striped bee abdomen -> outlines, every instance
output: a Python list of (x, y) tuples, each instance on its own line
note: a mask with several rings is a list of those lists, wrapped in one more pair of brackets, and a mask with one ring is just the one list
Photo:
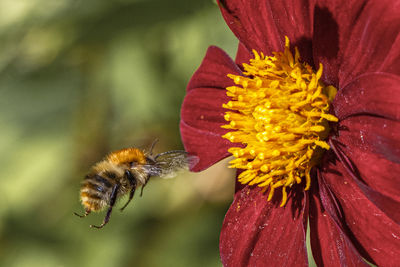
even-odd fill
[(90, 174), (86, 176), (81, 187), (80, 195), (82, 203), (85, 207), (86, 210), (93, 211), (98, 211), (104, 208), (108, 204), (113, 187), (117, 181), (115, 179), (115, 174), (107, 173), (102, 174)]

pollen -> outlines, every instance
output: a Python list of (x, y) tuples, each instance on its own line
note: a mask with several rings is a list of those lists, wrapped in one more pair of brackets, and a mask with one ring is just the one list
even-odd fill
[(282, 190), (281, 207), (286, 204), (288, 196), (288, 188), (300, 183), (306, 191), (311, 185), (311, 169), (318, 164), (324, 151), (331, 148), (325, 140), (329, 133), (329, 122), (338, 122), (337, 118), (329, 113), (329, 104), (334, 98), (337, 91), (335, 87), (326, 85), (320, 80), (323, 70), (322, 63), (316, 73), (309, 64), (300, 62), (300, 55), (296, 46), (294, 57), (291, 51), (289, 39), (285, 36), (285, 47), (284, 52), (274, 52), (272, 56), (266, 56), (253, 50), (254, 58), (250, 60), (249, 64), (243, 64), (243, 76), (228, 74), (236, 86), (227, 87), (226, 91), (231, 100), (223, 105), (226, 110), (224, 119), (229, 123), (221, 127), (232, 130), (222, 136), (232, 142), (241, 144), (228, 150), (235, 158), (230, 163), (231, 168), (243, 169), (237, 180), (243, 184), (254, 185), (261, 187), (265, 193), (269, 188), (268, 201), (272, 200), (275, 190)]

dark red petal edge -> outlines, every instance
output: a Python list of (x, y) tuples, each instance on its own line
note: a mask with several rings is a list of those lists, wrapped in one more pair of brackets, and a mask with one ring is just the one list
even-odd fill
[(346, 234), (342, 223), (339, 218), (340, 212), (337, 208), (337, 202), (333, 198), (332, 194), (326, 186), (323, 181), (319, 180), (319, 184), (317, 183), (313, 184), (311, 188), (312, 192), (310, 199), (310, 229), (311, 245), (314, 258), (316, 262), (317, 266), (368, 266), (363, 259)]
[(188, 90), (182, 105), (180, 128), (182, 140), (186, 151), (190, 154), (195, 155), (199, 158), (199, 162), (195, 165), (190, 167), (192, 171), (200, 171), (205, 169), (222, 159), (230, 155), (226, 150), (234, 145), (220, 136), (228, 131), (221, 128), (226, 122), (223, 117), (225, 111), (222, 107), (222, 104), (228, 102), (230, 98), (226, 96), (225, 87), (233, 85), (232, 80), (226, 76), (230, 73), (238, 75), (242, 74), (240, 70), (224, 51), (216, 47), (210, 47), (207, 51), (206, 55), (199, 69), (196, 71), (188, 85)]
[(279, 207), (281, 196), (278, 191), (274, 197), (273, 201), (267, 202), (267, 195), (262, 193), (259, 187), (255, 187), (245, 186), (236, 192), (234, 200), (226, 215), (222, 228), (220, 239), (220, 253), (222, 262), (224, 266), (308, 266), (308, 262), (305, 239), (306, 239), (306, 219), (308, 212), (308, 206), (303, 192), (296, 196), (289, 196), (288, 201), (285, 207)]
[(339, 211), (340, 209), (342, 223), (348, 227), (349, 237), (358, 251), (363, 257), (379, 266), (396, 266), (400, 260), (400, 226), (397, 224), (384, 213), (372, 202), (368, 199), (340, 161), (335, 161), (329, 165), (325, 165), (321, 173), (321, 180), (326, 184), (337, 200)]

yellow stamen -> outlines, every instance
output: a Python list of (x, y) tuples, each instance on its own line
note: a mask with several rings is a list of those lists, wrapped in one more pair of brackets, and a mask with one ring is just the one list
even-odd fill
[(305, 180), (304, 190), (308, 190), (311, 185), (310, 171), (318, 162), (322, 152), (331, 148), (324, 140), (329, 134), (329, 121), (334, 122), (339, 120), (333, 115), (329, 114), (329, 105), (336, 95), (336, 88), (332, 86), (325, 86), (320, 79), (324, 68), (321, 63), (316, 73), (307, 63), (300, 63), (299, 49), (295, 48), (295, 55), (291, 54), (289, 38), (285, 37), (285, 47), (284, 52), (275, 52), (273, 56), (266, 56), (253, 50), (254, 58), (250, 60), (249, 64), (243, 64), (244, 76), (228, 74), (237, 86), (227, 87), (227, 94), (232, 100), (222, 106), (227, 109), (224, 117), (228, 124), (221, 127), (232, 130), (222, 137), (232, 142), (246, 144), (245, 148), (233, 147), (228, 150), (236, 158), (230, 162), (230, 167), (244, 169), (237, 179), (240, 183), (261, 186), (265, 192), (269, 186), (268, 201), (272, 199), (275, 189), (282, 186), (282, 196), (281, 207), (286, 204), (288, 197), (287, 188), (300, 183)]

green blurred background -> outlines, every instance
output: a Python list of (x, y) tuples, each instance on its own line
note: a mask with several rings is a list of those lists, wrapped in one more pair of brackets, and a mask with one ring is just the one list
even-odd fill
[(225, 24), (214, 1), (210, 0), (121, 0), (117, 1), (81, 0), (0, 0), (0, 200), (0, 266), (220, 266), (218, 247), (219, 233), (223, 218), (232, 198), (234, 179), (231, 172), (226, 172), (225, 162), (199, 174), (184, 173), (177, 178), (167, 180), (153, 179), (144, 191), (143, 197), (137, 197), (123, 213), (115, 210), (108, 225), (102, 230), (90, 229), (89, 224), (99, 224), (104, 217), (104, 213), (81, 219), (72, 215), (74, 211), (82, 212), (78, 197), (80, 182), (93, 163), (101, 159), (107, 152), (129, 146), (147, 147), (156, 137), (160, 140), (154, 152), (182, 148), (179, 132), (179, 113), (187, 82), (200, 63), (208, 46), (212, 44), (223, 47), (230, 55), (234, 55), (238, 43)]

